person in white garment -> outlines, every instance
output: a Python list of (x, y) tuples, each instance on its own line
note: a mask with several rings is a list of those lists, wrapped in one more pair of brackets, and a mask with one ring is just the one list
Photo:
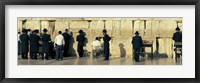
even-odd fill
[(91, 43), (92, 49), (92, 55), (93, 57), (97, 57), (101, 55), (101, 53), (102, 47), (101, 42), (100, 42), (98, 37), (97, 37), (94, 39), (96, 40)]
[(59, 33), (56, 37), (54, 43), (55, 43), (56, 53), (56, 60), (62, 60), (63, 58), (62, 52), (63, 48), (63, 47), (65, 44), (64, 38), (61, 31), (57, 32)]

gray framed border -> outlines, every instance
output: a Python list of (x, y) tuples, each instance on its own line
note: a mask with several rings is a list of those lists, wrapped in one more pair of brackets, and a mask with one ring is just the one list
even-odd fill
[[(119, 83), (123, 82), (130, 83), (175, 83), (196, 83), (200, 82), (199, 79), (199, 58), (200, 60), (198, 49), (199, 51), (199, 42), (200, 38), (198, 38), (200, 34), (198, 33), (200, 30), (199, 31), (200, 26), (199, 21), (200, 23), (200, 0), (0, 0), (0, 82), (5, 83), (28, 83), (26, 82), (33, 83), (41, 83), (45, 82), (52, 83), (78, 83), (82, 82), (87, 83)], [(5, 36), (6, 38), (5, 31), (5, 6), (8, 5), (195, 5), (195, 43), (195, 78), (120, 78), (122, 79), (114, 78), (67, 78), (56, 78), (30, 78), (26, 79), (22, 78), (5, 78)]]

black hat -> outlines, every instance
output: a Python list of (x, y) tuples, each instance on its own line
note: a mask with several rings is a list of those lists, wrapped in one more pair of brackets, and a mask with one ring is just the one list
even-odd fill
[(83, 30), (80, 30), (77, 32), (82, 33), (83, 33)]
[(36, 29), (32, 32), (39, 33), (39, 31), (40, 30)]
[(27, 32), (27, 29), (23, 29), (22, 32), (25, 33)]
[(180, 28), (178, 27), (174, 30), (180, 31)]
[(68, 29), (65, 29), (65, 31), (68, 31)]
[(31, 29), (26, 30), (29, 31), (31, 31)]
[(49, 31), (45, 28), (44, 30), (43, 28), (43, 32), (45, 32)]
[(96, 37), (95, 40), (99, 40), (99, 37)]
[(138, 30), (137, 32), (136, 30), (135, 34), (139, 34)]
[(62, 34), (62, 31), (57, 32), (60, 34)]
[(105, 33), (108, 31), (105, 29), (102, 31)]

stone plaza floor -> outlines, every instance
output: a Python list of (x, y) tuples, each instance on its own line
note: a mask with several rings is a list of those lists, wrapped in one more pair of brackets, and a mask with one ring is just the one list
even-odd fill
[(25, 59), (21, 59), (21, 56), (18, 56), (18, 65), (182, 65), (182, 58), (179, 58), (176, 62), (175, 59), (170, 57), (166, 58), (160, 57), (162, 58), (154, 57), (151, 61), (151, 58), (147, 57), (142, 57), (140, 58), (140, 62), (136, 62), (131, 58), (133, 57), (113, 57), (111, 56), (109, 61), (107, 61), (103, 60), (103, 57), (94, 58), (92, 57), (85, 57), (81, 58), (75, 57), (64, 57), (63, 60), (57, 61), (56, 59), (44, 60), (43, 61), (40, 57), (38, 60)]

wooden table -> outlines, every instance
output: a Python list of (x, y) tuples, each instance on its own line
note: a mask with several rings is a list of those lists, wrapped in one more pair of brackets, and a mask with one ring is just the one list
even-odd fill
[[(153, 41), (149, 41), (145, 40), (143, 42), (143, 48), (148, 48), (146, 47), (151, 48), (151, 53), (150, 51), (151, 57), (152, 60), (153, 58)], [(150, 54), (147, 52), (142, 52), (142, 54)]]

